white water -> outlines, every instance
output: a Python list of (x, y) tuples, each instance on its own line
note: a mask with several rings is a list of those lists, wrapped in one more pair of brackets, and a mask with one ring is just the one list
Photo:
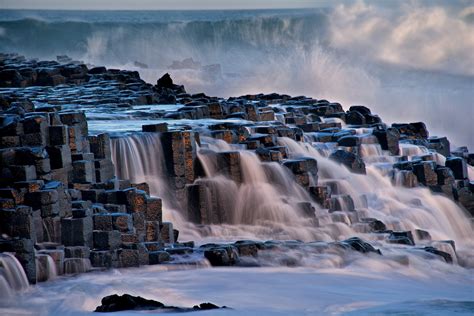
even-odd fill
[[(432, 194), (428, 189), (421, 187), (408, 189), (394, 184), (384, 168), (380, 168), (380, 161), (391, 161), (389, 157), (375, 144), (363, 145), (362, 153), (367, 164), (367, 175), (357, 175), (327, 158), (329, 150), (324, 149), (326, 144), (299, 143), (287, 138), (280, 138), (279, 143), (287, 147), (291, 158), (308, 157), (318, 160), (319, 183), (336, 182), (339, 200), (343, 202), (342, 195), (350, 195), (354, 201), (356, 212), (337, 211), (331, 214), (312, 201), (307, 191), (297, 184), (288, 170), (276, 162), (261, 162), (255, 154), (241, 149), (241, 145), (230, 145), (223, 141), (201, 136), (204, 149), (198, 149), (198, 157), (205, 170), (206, 176), (195, 181), (206, 186), (210, 198), (217, 201), (216, 208), (207, 210), (209, 214), (219, 213), (220, 220), (207, 222), (212, 225), (196, 226), (187, 222), (179, 214), (186, 204), (177, 205), (172, 203), (173, 195), (163, 190), (164, 166), (159, 166), (159, 162), (163, 163), (158, 136), (144, 134), (115, 139), (113, 143), (113, 153), (115, 165), (121, 173), (139, 181), (148, 179), (152, 193), (157, 191), (164, 201), (164, 215), (176, 224), (181, 231), (182, 239), (192, 239), (198, 242), (233, 240), (241, 238), (262, 240), (273, 239), (297, 239), (305, 241), (328, 241), (341, 240), (354, 236), (378, 242), (381, 235), (367, 234), (359, 223), (361, 218), (375, 218), (385, 223), (389, 230), (410, 230), (421, 229), (429, 232), (433, 240), (454, 240), (465, 265), (471, 267), (474, 263), (468, 254), (474, 245), (473, 231), (465, 212), (448, 198)], [(238, 151), (240, 158), (241, 183), (236, 183), (217, 169), (217, 154), (229, 151)], [(401, 153), (410, 157), (428, 153), (425, 147), (401, 145)], [(304, 217), (299, 206), (300, 202), (310, 202), (315, 211), (317, 222)]]
[[(116, 270), (105, 272), (84, 274), (77, 277), (44, 283), (35, 287), (27, 293), (16, 297), (15, 302), (5, 303), (0, 309), (6, 315), (91, 315), (96, 306), (100, 305), (100, 299), (106, 295), (127, 293), (157, 300), (169, 305), (188, 306), (208, 301), (218, 305), (225, 305), (232, 308), (227, 310), (198, 312), (200, 315), (344, 315), (351, 313), (358, 315), (367, 315), (373, 309), (375, 315), (384, 315), (392, 312), (396, 315), (472, 315), (473, 305), (473, 293), (469, 289), (474, 281), (473, 275), (452, 266), (449, 271), (441, 272), (431, 269), (435, 261), (421, 271), (400, 264), (389, 268), (366, 257), (343, 269), (325, 268), (320, 269), (306, 268), (220, 268), (181, 270), (169, 269), (164, 266), (152, 266), (135, 269)], [(149, 312), (121, 312), (116, 315), (134, 315), (149, 314)]]
[(22, 267), (19, 262), (12, 254), (8, 253), (0, 253), (0, 298), (9, 296), (13, 295), (13, 291), (23, 291), (27, 289), (29, 284), (25, 273)]

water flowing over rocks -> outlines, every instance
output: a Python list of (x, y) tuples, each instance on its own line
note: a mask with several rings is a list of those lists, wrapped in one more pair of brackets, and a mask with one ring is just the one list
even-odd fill
[[(452, 150), (447, 138), (430, 136), (424, 122), (392, 124), (388, 126), (365, 106), (352, 106), (346, 112), (339, 103), (302, 96), (271, 94), (246, 95), (226, 99), (199, 94), (189, 94), (166, 74), (154, 85), (143, 82), (137, 72), (86, 66), (63, 57), (53, 61), (29, 60), (16, 54), (1, 54), (0, 59), (0, 166), (0, 289), (25, 289), (25, 278), (31, 283), (48, 280), (58, 275), (81, 273), (94, 269), (135, 267), (151, 264), (172, 264), (208, 262), (213, 266), (296, 266), (305, 264), (341, 267), (354, 257), (373, 256), (379, 259), (407, 263), (411, 257), (435, 260), (472, 267), (472, 224), (474, 213), (473, 155), (465, 147)], [(111, 311), (120, 304), (115, 302), (98, 307), (98, 311)], [(147, 307), (130, 296), (130, 309)], [(183, 236), (200, 242), (178, 242)]]

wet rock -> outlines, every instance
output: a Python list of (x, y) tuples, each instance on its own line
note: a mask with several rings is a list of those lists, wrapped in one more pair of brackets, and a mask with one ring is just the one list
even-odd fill
[(331, 194), (331, 188), (328, 186), (322, 185), (324, 186), (311, 186), (308, 188), (310, 194), (314, 199), (317, 203), (321, 205), (321, 207), (328, 209), (331, 207), (331, 198), (330, 200)]
[(119, 248), (121, 243), (121, 235), (119, 231), (93, 231), (93, 245), (95, 249), (102, 250), (113, 250)]
[(160, 224), (162, 221), (162, 200), (159, 198), (148, 198), (146, 204), (147, 206), (145, 215), (145, 219), (149, 221), (158, 221)]
[(389, 128), (385, 130), (381, 129), (375, 129), (373, 130), (373, 134), (377, 139), (383, 151), (384, 150), (389, 150), (392, 155), (398, 155), (399, 153), (399, 138), (400, 136), (398, 130), (394, 128)]
[(340, 146), (351, 147), (355, 147), (360, 145), (361, 144), (361, 140), (360, 137), (354, 136), (343, 136), (337, 140), (338, 145)]
[(244, 240), (240, 241), (238, 241), (234, 243), (234, 245), (237, 249), (240, 256), (247, 256), (256, 257), (258, 253), (259, 246), (256, 242)]
[(339, 163), (344, 165), (352, 171), (352, 172), (360, 174), (366, 174), (365, 165), (365, 164), (361, 158), (357, 155), (351, 152), (349, 152), (342, 150), (337, 150), (331, 154), (329, 158)]
[(160, 229), (159, 233), (160, 237), (160, 240), (167, 244), (172, 244), (175, 242), (174, 235), (173, 224), (170, 222), (164, 222), (159, 225)]
[(370, 109), (365, 106), (359, 105), (352, 105), (354, 106), (350, 106), (349, 111), (356, 111), (363, 115), (371, 114), (371, 113)]
[(400, 231), (396, 232), (394, 231), (393, 233), (392, 231), (388, 237), (387, 241), (391, 243), (401, 244), (414, 246), (415, 244), (413, 236), (411, 231)]
[(91, 217), (86, 217), (82, 218), (65, 218), (61, 220), (61, 229), (62, 243), (67, 246), (81, 246), (85, 245), (91, 247), (93, 246), (93, 222)]
[(357, 111), (350, 111), (345, 114), (346, 123), (350, 125), (354, 125), (358, 126), (367, 124), (366, 123), (366, 120), (363, 114), (362, 114)]
[(110, 137), (108, 134), (104, 133), (105, 134), (100, 134), (96, 136), (89, 136), (88, 138), (90, 145), (90, 149), (96, 159), (105, 159), (110, 157), (111, 156), (110, 145)]
[(387, 230), (387, 226), (381, 221), (377, 219), (373, 218), (364, 218), (360, 220), (363, 222), (368, 223), (370, 230), (374, 232), (383, 232)]
[(217, 167), (219, 171), (219, 173), (223, 174), (227, 176), (235, 182), (239, 184), (242, 180), (242, 177), (240, 169), (240, 153), (237, 151), (233, 152), (221, 152), (216, 154), (217, 163)]
[(119, 267), (125, 268), (132, 267), (139, 267), (140, 265), (140, 260), (139, 253), (138, 249), (126, 249), (122, 248), (117, 250), (117, 252)]
[(14, 208), (12, 204), (12, 208), (0, 208), (0, 235), (4, 234), (8, 236), (24, 238), (31, 240), (36, 241), (36, 228), (34, 224), (33, 212), (31, 208), (26, 206), (19, 206), (15, 207)]
[(437, 137), (433, 136), (428, 139), (430, 149), (433, 149), (440, 154), (441, 154), (446, 157), (450, 157), (450, 144), (449, 140), (445, 137)]
[(466, 161), (462, 158), (458, 157), (451, 157), (446, 159), (446, 164), (445, 162), (446, 167), (451, 169), (453, 172), (454, 178), (457, 179), (461, 180), (466, 179), (468, 178)]
[(428, 131), (425, 124), (422, 122), (416, 122), (414, 123), (403, 123), (399, 124), (399, 123), (392, 124), (392, 127), (397, 129), (403, 137), (410, 139), (416, 138), (427, 139), (429, 135)]
[(96, 308), (95, 312), (113, 312), (131, 310), (162, 310), (165, 312), (186, 312), (204, 310), (210, 310), (222, 308), (210, 303), (202, 303), (191, 308), (186, 308), (170, 306), (167, 306), (160, 302), (143, 298), (139, 296), (132, 296), (128, 294), (120, 295), (115, 294), (108, 296), (104, 297), (101, 302), (101, 305)]
[(438, 182), (438, 178), (437, 174), (435, 170), (437, 164), (433, 161), (422, 161), (413, 165), (413, 169), (414, 173), (417, 177), (418, 181), (423, 184), (428, 186), (431, 185), (435, 186)]
[(210, 262), (212, 266), (231, 266), (238, 262), (239, 260), (238, 250), (234, 246), (228, 245), (219, 245), (208, 247), (205, 245), (200, 247), (204, 249), (204, 257)]
[(166, 123), (160, 123), (156, 124), (142, 125), (142, 131), (145, 132), (167, 132), (168, 130), (168, 124)]
[(431, 240), (431, 236), (429, 232), (421, 229), (415, 229), (414, 233), (417, 238), (417, 239), (422, 240)]
[(163, 263), (168, 262), (171, 260), (171, 257), (169, 253), (165, 251), (153, 251), (149, 252), (149, 264), (153, 265), (155, 264), (159, 264)]
[(453, 259), (451, 255), (451, 254), (448, 253), (437, 249), (434, 247), (424, 247), (423, 250), (430, 253), (437, 255), (443, 258), (445, 262), (449, 263), (453, 263)]
[(380, 250), (379, 249), (375, 249), (372, 245), (357, 237), (353, 237), (340, 242), (341, 245), (345, 247), (349, 247), (349, 248), (362, 253), (368, 253), (372, 252), (376, 253), (380, 255), (382, 254)]

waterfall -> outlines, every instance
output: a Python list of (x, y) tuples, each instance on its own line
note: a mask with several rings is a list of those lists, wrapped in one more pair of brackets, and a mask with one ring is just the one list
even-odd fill
[(8, 253), (0, 253), (0, 298), (5, 297), (11, 296), (15, 291), (22, 291), (28, 288), (29, 284), (25, 273), (22, 266), (19, 262), (12, 254)]
[(43, 250), (42, 253), (38, 253), (35, 255), (36, 261), (36, 266), (37, 276), (36, 278), (38, 282), (42, 282), (44, 281), (51, 280), (57, 277), (58, 273), (57, 269), (56, 264), (51, 256), (44, 252), (48, 252)]
[[(404, 173), (393, 170), (394, 157), (383, 151), (378, 144), (370, 140), (360, 146), (361, 155), (366, 164), (367, 175), (354, 174), (345, 167), (327, 158), (334, 148), (331, 144), (313, 142), (309, 132), (302, 143), (288, 138), (278, 137), (278, 145), (288, 148), (289, 159), (312, 159), (317, 160), (319, 183), (331, 187), (332, 193), (331, 198), (336, 207), (331, 211), (316, 203), (310, 193), (300, 184), (288, 168), (277, 162), (262, 161), (254, 151), (244, 150), (240, 144), (229, 144), (222, 140), (201, 136), (201, 146), (197, 148), (197, 157), (204, 173), (197, 177), (193, 185), (199, 187), (199, 202), (191, 201), (192, 212), (200, 212), (197, 222), (205, 225), (195, 225), (185, 219), (187, 206), (185, 202), (176, 203), (174, 196), (167, 188), (164, 155), (158, 134), (141, 133), (114, 139), (112, 143), (113, 159), (120, 178), (130, 178), (132, 182), (149, 182), (151, 194), (162, 196), (165, 215), (171, 216), (186, 233), (196, 240), (229, 240), (238, 238), (257, 239), (297, 239), (305, 241), (335, 241), (357, 236), (370, 240), (381, 240), (367, 229), (367, 220), (375, 219), (383, 222), (388, 230), (401, 231), (427, 230), (433, 240), (455, 240), (459, 253), (471, 248), (474, 243), (471, 225), (463, 210), (447, 197), (434, 194), (428, 189), (423, 187), (406, 188), (401, 186)], [(422, 155), (430, 154), (440, 163), (444, 163), (440, 157), (421, 146), (400, 144), (400, 152), (410, 160)], [(365, 134), (366, 130), (357, 130), (357, 134)], [(317, 180), (313, 180), (308, 186), (313, 186)], [(415, 235), (416, 242), (423, 242)]]
[(159, 134), (153, 133), (139, 133), (111, 139), (111, 144), (112, 160), (114, 164), (116, 175), (121, 179), (127, 179), (134, 183), (141, 183), (146, 182), (149, 186), (151, 195), (162, 197), (169, 197), (163, 200), (170, 203), (173, 195), (166, 182), (165, 161)]

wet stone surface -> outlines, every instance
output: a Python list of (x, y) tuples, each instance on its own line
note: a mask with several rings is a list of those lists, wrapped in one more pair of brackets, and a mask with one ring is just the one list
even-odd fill
[[(297, 265), (296, 257), (301, 256), (353, 253), (384, 256), (383, 244), (374, 245), (358, 237), (335, 241), (305, 243), (298, 241), (243, 241), (196, 246), (178, 242), (179, 234), (171, 222), (163, 222), (163, 197), (157, 196), (156, 185), (145, 179), (136, 183), (121, 175), (125, 169), (116, 156), (119, 140), (132, 135), (142, 141), (146, 137), (159, 146), (163, 158), (156, 157), (166, 181), (167, 197), (188, 221), (199, 225), (240, 223), (228, 205), (239, 204), (232, 192), (238, 192), (253, 179), (247, 170), (250, 153), (263, 167), (271, 176), (268, 181), (278, 187), (288, 181), (295, 185), (301, 199), (296, 204), (281, 197), (279, 206), (293, 209), (293, 216), (305, 219), (306, 223), (318, 227), (328, 222), (346, 224), (358, 232), (375, 234), (378, 240), (419, 251), (421, 255), (451, 263), (456, 261), (454, 248), (450, 254), (432, 240), (429, 231), (392, 229), (380, 219), (364, 216), (364, 209), (369, 207), (367, 197), (351, 196), (337, 182), (323, 181), (319, 160), (301, 155), (296, 158), (291, 144), (303, 141), (336, 166), (347, 169), (353, 177), (365, 177), (369, 173), (368, 166), (377, 166), (395, 184), (409, 188), (425, 187), (454, 201), (474, 215), (474, 186), (468, 174), (468, 166), (473, 166), (472, 154), (465, 147), (451, 150), (449, 140), (444, 137), (430, 137), (424, 122), (386, 124), (366, 106), (357, 105), (345, 110), (339, 103), (302, 96), (294, 97), (275, 93), (223, 98), (188, 93), (167, 74), (160, 78), (155, 85), (143, 81), (137, 72), (96, 67), (90, 69), (81, 63), (28, 60), (16, 54), (0, 54), (0, 160), (1, 164), (0, 191), (0, 251), (14, 252), (26, 272), (29, 282), (44, 281), (44, 275), (36, 270), (35, 255), (44, 266), (55, 256), (48, 252), (39, 254), (37, 250), (46, 248), (63, 254), (63, 259), (56, 259), (59, 274), (64, 271), (65, 260), (87, 260), (93, 268), (135, 267), (146, 264), (179, 263), (207, 260), (213, 266)], [(409, 150), (421, 147), (427, 150), (421, 156)], [(244, 214), (248, 225), (252, 224), (253, 214)], [(296, 252), (298, 256), (284, 255), (290, 250)], [(85, 272), (83, 267), (76, 272)]]

